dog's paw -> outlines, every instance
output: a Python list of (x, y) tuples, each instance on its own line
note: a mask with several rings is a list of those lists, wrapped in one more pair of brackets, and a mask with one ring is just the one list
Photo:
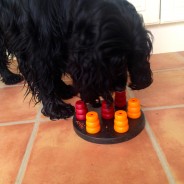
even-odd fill
[(74, 115), (75, 110), (73, 106), (69, 104), (67, 104), (63, 102), (58, 102), (56, 103), (49, 103), (44, 105), (41, 112), (42, 112), (43, 115), (46, 116), (50, 117), (51, 120), (65, 119), (70, 117)]
[(19, 83), (24, 80), (22, 76), (18, 74), (13, 74), (13, 73), (10, 75), (5, 76), (7, 77), (2, 77), (2, 82), (6, 84), (7, 85), (13, 85)]
[(67, 85), (63, 88), (62, 89), (62, 90), (60, 94), (61, 94), (61, 98), (65, 100), (69, 99), (76, 95), (77, 95), (77, 93), (71, 85)]

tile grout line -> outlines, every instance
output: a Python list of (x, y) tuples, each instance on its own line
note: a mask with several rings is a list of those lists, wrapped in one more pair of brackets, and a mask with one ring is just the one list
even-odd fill
[[(17, 125), (30, 124), (36, 121), (34, 120), (36, 119), (29, 119), (31, 120), (20, 121), (16, 121), (0, 123), (0, 127), (3, 127)], [(44, 123), (52, 120), (49, 119), (51, 118), (46, 118), (44, 119), (40, 118), (39, 121), (40, 123)], [(70, 117), (67, 119), (72, 119), (73, 117), (74, 116)]]
[[(156, 153), (162, 167), (165, 173), (168, 180), (169, 184), (175, 184), (175, 180), (173, 175), (171, 171), (167, 160), (164, 153), (161, 148), (151, 128), (149, 123), (145, 117), (146, 124), (145, 127), (147, 133), (149, 137), (153, 147)], [(135, 97), (134, 93), (129, 89), (131, 88), (128, 88), (128, 93), (131, 98), (134, 98)]]
[(148, 111), (159, 110), (170, 109), (183, 108), (184, 108), (184, 104), (180, 104), (182, 105), (173, 105), (167, 106), (153, 107), (147, 107), (149, 108), (145, 107), (145, 109), (143, 106), (142, 110), (144, 111)]
[(145, 128), (148, 135), (150, 139), (154, 149), (157, 155), (161, 165), (165, 173), (168, 180), (169, 184), (175, 184), (175, 179), (171, 171), (167, 160), (164, 153), (163, 152), (158, 142), (157, 141), (155, 136), (149, 124), (149, 123), (145, 117), (145, 119), (146, 123)]
[(29, 124), (33, 123), (35, 120), (33, 119), (29, 120), (21, 121), (9, 122), (0, 123), (0, 127), (9, 126), (16, 125)]
[(14, 85), (10, 85), (0, 86), (0, 89), (7, 88), (21, 87), (24, 87), (24, 84), (18, 84)]
[(33, 146), (35, 140), (39, 127), (40, 123), (41, 111), (42, 105), (40, 105), (40, 108), (39, 108), (36, 116), (34, 125), (31, 136), (30, 137), (29, 141), (26, 148), (25, 153), (23, 157), (22, 162), (19, 169), (15, 182), (15, 184), (21, 184), (24, 177), (25, 173), (29, 160)]
[(153, 73), (163, 72), (174, 71), (179, 71), (184, 70), (184, 67), (179, 67), (181, 68), (178, 67), (176, 68), (170, 68), (166, 69), (168, 68), (164, 69), (159, 69), (153, 70)]

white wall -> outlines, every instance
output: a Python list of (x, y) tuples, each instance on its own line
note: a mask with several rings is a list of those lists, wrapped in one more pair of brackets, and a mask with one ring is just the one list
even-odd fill
[(184, 51), (184, 22), (180, 22), (182, 23), (163, 24), (147, 26), (147, 29), (151, 31), (154, 36), (153, 49), (153, 53), (155, 54), (160, 53), (175, 52), (180, 51)]
[(134, 4), (138, 12), (143, 15), (145, 24), (146, 24), (148, 29), (152, 32), (155, 38), (154, 43), (154, 48), (153, 52), (156, 53), (162, 53), (171, 52), (184, 51), (184, 0), (127, 0)]

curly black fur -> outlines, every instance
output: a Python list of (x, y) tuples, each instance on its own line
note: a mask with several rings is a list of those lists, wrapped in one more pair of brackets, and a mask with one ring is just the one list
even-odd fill
[(12, 60), (9, 60), (6, 52), (6, 46), (5, 48), (3, 37), (1, 35), (2, 35), (1, 31), (1, 27), (0, 29), (0, 80), (7, 85), (17, 84), (18, 83), (22, 81), (23, 79), (23, 78), (20, 74), (16, 74), (12, 72), (11, 72), (9, 68)]
[[(74, 109), (70, 104), (66, 104), (62, 99), (69, 98), (79, 92), (83, 101), (92, 103), (101, 95), (109, 104), (113, 102), (112, 93), (114, 91), (124, 89), (127, 83), (128, 71), (132, 82), (128, 85), (133, 89), (142, 89), (149, 86), (152, 82), (152, 74), (149, 62), (150, 54), (152, 49), (151, 34), (145, 28), (142, 19), (136, 11), (133, 5), (125, 0), (41, 0), (0, 0), (0, 24), (1, 32), (0, 39), (4, 40), (4, 48), (17, 57), (20, 71), (23, 75), (28, 84), (28, 90), (33, 96), (36, 102), (43, 102), (43, 107), (42, 112), (52, 119), (66, 118), (74, 114)], [(73, 87), (66, 85), (61, 79), (61, 75), (70, 74), (73, 80)], [(1, 48), (1, 57), (4, 50)]]

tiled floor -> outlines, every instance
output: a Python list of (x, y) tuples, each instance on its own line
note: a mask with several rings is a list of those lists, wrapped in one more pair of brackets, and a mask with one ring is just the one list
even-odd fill
[[(184, 52), (179, 53), (173, 53), (153, 55), (151, 61), (154, 77), (154, 81), (153, 85), (146, 89), (141, 91), (128, 91), (130, 97), (133, 96), (140, 98), (143, 110), (147, 119), (146, 126), (142, 133), (135, 138), (127, 142), (111, 145), (102, 145), (90, 143), (85, 141), (76, 135), (72, 126), (72, 119), (62, 120), (52, 122), (40, 113), (41, 106), (40, 104), (35, 107), (31, 102), (29, 105), (29, 96), (25, 101), (23, 97), (25, 89), (22, 90), (22, 84), (11, 86), (6, 86), (0, 83), (0, 180), (0, 184), (93, 184), (160, 184), (165, 184), (169, 183), (183, 184), (184, 182), (184, 95)], [(69, 101), (74, 104), (77, 99), (77, 97)]]

